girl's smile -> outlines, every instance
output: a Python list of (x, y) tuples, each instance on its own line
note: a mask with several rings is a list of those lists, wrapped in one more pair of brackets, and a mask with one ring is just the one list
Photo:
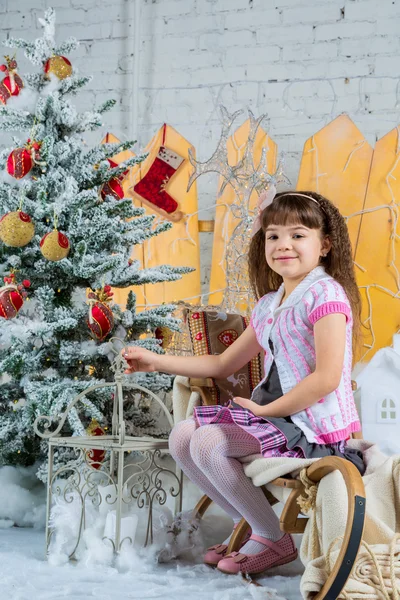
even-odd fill
[(284, 257), (278, 257), (273, 260), (283, 261), (294, 260), (298, 257), (290, 257), (292, 256), (287, 257), (283, 256)]
[(265, 252), (266, 260), (271, 269), (281, 275), (284, 281), (287, 294), (291, 292), (296, 285), (310, 272), (320, 263), (320, 257), (328, 252), (330, 248), (329, 238), (323, 239), (319, 229), (311, 229), (299, 223), (292, 225), (269, 225), (265, 232)]

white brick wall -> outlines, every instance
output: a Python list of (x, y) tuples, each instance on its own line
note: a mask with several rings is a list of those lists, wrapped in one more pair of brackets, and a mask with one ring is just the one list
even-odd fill
[[(295, 185), (304, 140), (342, 112), (347, 112), (371, 143), (399, 123), (400, 29), (400, 1), (394, 0), (227, 0), (142, 0), (139, 108), (139, 143), (144, 146), (165, 119), (194, 144), (201, 159), (206, 159), (215, 147), (220, 131), (217, 108), (221, 101), (231, 110), (249, 107), (257, 114), (267, 111), (269, 132), (287, 155), (287, 173)], [(130, 107), (133, 67), (134, 0), (30, 0), (0, 0), (0, 38), (12, 35), (33, 39), (40, 34), (37, 18), (49, 4), (57, 9), (59, 40), (74, 34), (83, 43), (71, 61), (82, 73), (95, 75), (93, 80), (77, 100), (84, 110), (113, 96), (119, 103), (104, 119), (104, 131), (110, 130), (123, 139), (130, 136), (132, 127)], [(198, 181), (200, 205), (205, 208), (214, 201), (216, 179), (204, 177)], [(31, 64), (20, 58), (21, 71)], [(204, 211), (202, 218), (211, 217), (212, 211)], [(99, 135), (93, 135), (88, 141), (99, 140)], [(6, 135), (0, 143), (7, 143)]]

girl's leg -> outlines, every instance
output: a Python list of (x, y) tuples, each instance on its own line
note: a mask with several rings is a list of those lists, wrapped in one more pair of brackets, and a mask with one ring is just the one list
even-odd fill
[[(274, 542), (282, 538), (283, 534), (279, 526), (279, 520), (260, 488), (253, 485), (252, 481), (245, 475), (242, 464), (236, 459), (253, 454), (260, 454), (260, 443), (251, 435), (235, 424), (212, 424), (197, 428), (191, 437), (190, 446), (191, 457), (197, 467), (215, 487), (220, 495), (244, 517), (251, 526), (253, 534), (269, 539)], [(254, 540), (250, 540), (242, 547), (240, 552), (246, 554), (254, 554), (265, 550), (265, 546)]]
[(169, 446), (170, 452), (175, 461), (192, 482), (195, 484), (217, 504), (234, 520), (235, 525), (242, 519), (241, 515), (232, 505), (216, 488), (198, 466), (194, 463), (190, 453), (190, 441), (197, 427), (195, 420), (191, 418), (177, 424), (172, 430), (169, 439)]

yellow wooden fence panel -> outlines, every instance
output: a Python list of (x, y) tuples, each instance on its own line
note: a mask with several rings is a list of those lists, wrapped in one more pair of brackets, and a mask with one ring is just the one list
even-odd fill
[[(339, 209), (342, 215), (347, 216), (363, 209), (367, 188), (373, 153), (373, 149), (368, 143), (363, 135), (347, 115), (341, 115), (311, 137), (305, 142), (296, 189), (314, 191), (319, 193), (331, 200)], [(352, 243), (354, 256), (361, 220), (361, 216), (350, 218), (348, 223), (350, 238)]]
[[(296, 189), (317, 191), (334, 202), (344, 216), (348, 217), (348, 226), (353, 249), (356, 275), (363, 301), (362, 320), (368, 328), (363, 330), (365, 347), (358, 357), (369, 361), (378, 349), (391, 344), (393, 334), (400, 329), (400, 301), (376, 286), (386, 287), (393, 295), (399, 291), (398, 271), (400, 262), (393, 249), (398, 251), (398, 240), (391, 238), (394, 214), (387, 208), (361, 215), (362, 211), (390, 204), (392, 197), (386, 178), (391, 171), (394, 177), (400, 176), (398, 130), (394, 130), (377, 143), (374, 151), (348, 116), (343, 114), (306, 141)], [(400, 190), (400, 183), (391, 177), (389, 181), (395, 199)]]
[[(225, 255), (228, 241), (239, 221), (232, 213), (228, 206), (235, 202), (235, 194), (232, 187), (228, 184), (223, 193), (217, 200), (212, 258), (210, 281), (210, 289), (209, 304), (220, 304), (223, 299), (223, 292), (216, 291), (226, 288), (225, 264)], [(227, 142), (229, 164), (234, 165), (242, 158), (244, 149), (249, 135), (250, 127), (250, 122), (248, 118), (230, 137)], [(277, 156), (277, 145), (260, 126), (254, 141), (254, 165), (258, 164), (261, 157), (262, 148), (268, 144), (267, 161), (269, 174), (276, 170)], [(250, 209), (254, 210), (257, 204), (258, 193), (253, 192), (250, 201)], [(218, 190), (224, 179), (220, 178)]]
[[(364, 210), (369, 212), (362, 214), (360, 232), (356, 249), (355, 261), (359, 267), (357, 271), (357, 277), (363, 299), (363, 318), (369, 328), (369, 334), (365, 336), (364, 360), (370, 360), (377, 350), (392, 344), (392, 336), (400, 329), (400, 246), (395, 234), (400, 235), (400, 228), (398, 223), (400, 195), (400, 159), (399, 128), (395, 128), (376, 143)], [(396, 299), (392, 296), (399, 294)]]

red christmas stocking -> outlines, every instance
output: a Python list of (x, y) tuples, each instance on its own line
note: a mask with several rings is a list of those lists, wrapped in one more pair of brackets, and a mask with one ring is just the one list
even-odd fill
[(163, 145), (161, 145), (157, 155), (149, 170), (145, 176), (134, 186), (133, 190), (141, 201), (166, 218), (172, 221), (178, 221), (183, 217), (183, 213), (178, 209), (178, 203), (165, 189), (172, 176), (176, 173), (177, 169), (181, 166), (185, 159), (177, 153), (168, 148), (164, 145), (166, 125), (164, 125)]

